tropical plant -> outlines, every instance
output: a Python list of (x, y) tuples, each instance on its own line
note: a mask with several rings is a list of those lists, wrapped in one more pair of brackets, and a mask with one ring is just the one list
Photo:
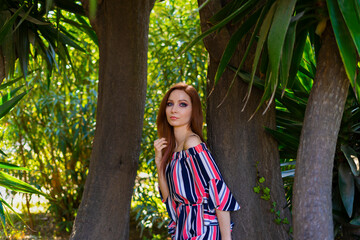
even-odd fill
[[(283, 97), (287, 88), (292, 89), (296, 84), (296, 75), (298, 71), (308, 36), (315, 53), (317, 61), (317, 72), (315, 76), (316, 87), (311, 90), (311, 101), (308, 101), (304, 124), (300, 140), (300, 146), (297, 157), (298, 161), (296, 181), (294, 221), (295, 238), (323, 238), (332, 236), (331, 215), (329, 204), (331, 200), (331, 174), (337, 136), (348, 90), (349, 81), (356, 97), (359, 95), (359, 52), (360, 40), (359, 36), (360, 8), (358, 1), (337, 1), (277, 0), (275, 1), (231, 1), (208, 20), (214, 25), (188, 45), (188, 49), (195, 42), (226, 26), (240, 24), (238, 28), (234, 31), (223, 54), (214, 79), (215, 85), (228, 65), (239, 43), (246, 34), (251, 34), (245, 54), (239, 58), (242, 59), (231, 84), (232, 86), (256, 40), (257, 42), (245, 105), (249, 99), (254, 80), (259, 67), (259, 73), (264, 82), (264, 91), (257, 109), (267, 100), (266, 112), (275, 98), (278, 87), (282, 90)], [(323, 211), (313, 201), (318, 198), (311, 194), (310, 184), (320, 190), (316, 193), (326, 203), (327, 215), (322, 224), (303, 224), (303, 221), (316, 211)], [(328, 182), (324, 185), (315, 185), (310, 181)], [(319, 176), (314, 176), (317, 168), (323, 170)], [(337, 74), (333, 74), (328, 65), (333, 66)], [(327, 54), (332, 51), (335, 58), (331, 59)], [(316, 113), (321, 115), (320, 122), (315, 118)], [(320, 144), (324, 151), (318, 154)], [(304, 210), (305, 205), (314, 207)], [(329, 107), (337, 110), (328, 112)], [(327, 226), (320, 231), (320, 226)], [(327, 123), (329, 128), (317, 126), (325, 126)], [(349, 79), (344, 81), (344, 75)], [(342, 73), (345, 68), (346, 76)], [(313, 171), (304, 171), (309, 168)], [(316, 168), (310, 166), (316, 164)], [(317, 223), (323, 222), (317, 219)]]
[[(96, 35), (84, 17), (83, 19), (84, 11), (82, 6), (77, 4), (76, 1), (71, 0), (61, 1), (49, 1), (45, 0), (39, 1), (24, 1), (22, 0), (10, 1), (5, 0), (0, 5), (0, 18), (1, 22), (0, 37), (0, 82), (6, 77), (13, 76), (17, 59), (18, 60), (23, 74), (26, 79), (29, 71), (29, 56), (34, 58), (41, 57), (46, 65), (48, 81), (54, 68), (58, 69), (59, 61), (68, 62), (72, 65), (68, 47), (72, 47), (81, 51), (85, 51), (77, 42), (77, 38), (72, 35), (61, 23), (64, 21), (74, 25), (85, 32), (97, 42)], [(71, 18), (64, 17), (63, 12), (69, 12), (73, 13), (75, 17)]]
[[(22, 92), (23, 93), (18, 94), (17, 95), (18, 91), (25, 87), (22, 85), (12, 90), (8, 89), (22, 78), (19, 78), (5, 83), (0, 86), (2, 97), (0, 100), (0, 120), (4, 117), (9, 115), (9, 113), (29, 91), (29, 89)], [(14, 192), (18, 192), (30, 194), (36, 194), (41, 195), (47, 198), (51, 198), (39, 189), (25, 182), (18, 179), (13, 176), (8, 174), (5, 170), (0, 170), (0, 186), (5, 188)], [(13, 224), (12, 220), (9, 216), (8, 209), (14, 213), (23, 221), (21, 217), (6, 200), (4, 196), (0, 196), (0, 213), (1, 223), (3, 227), (4, 233), (7, 234), (5, 226), (7, 221), (12, 226)], [(2, 157), (2, 162), (0, 162), (0, 168), (3, 169), (10, 170), (29, 171), (29, 169), (24, 167), (20, 167), (15, 165), (8, 162), (3, 162), (7, 155), (4, 151), (0, 150)]]
[[(359, 140), (360, 107), (355, 95), (350, 92), (347, 100), (337, 143), (336, 151), (334, 160), (335, 164), (333, 175), (333, 186), (332, 203), (335, 231), (335, 237), (342, 238), (340, 237), (348, 238), (360, 235), (358, 231), (360, 229), (359, 218), (359, 207), (357, 203), (359, 194), (359, 162), (358, 157), (360, 153), (358, 144)], [(282, 171), (288, 204), (291, 210), (292, 204), (293, 186), (294, 180), (296, 159), (305, 112), (306, 106), (316, 72), (316, 64), (314, 52), (309, 38), (307, 38), (305, 48), (296, 78), (292, 90), (287, 89), (283, 92), (282, 90), (278, 89), (275, 94), (275, 100), (277, 107), (276, 119), (277, 123), (277, 130), (266, 129), (278, 142), (281, 161)], [(256, 77), (254, 79), (254, 86), (264, 90), (264, 83)], [(250, 75), (242, 73), (241, 77), (248, 82), (250, 81)]]
[[(73, 220), (80, 202), (87, 173), (88, 164), (95, 125), (95, 117), (97, 66), (98, 62), (97, 49), (87, 43), (92, 42), (97, 43), (97, 37), (84, 15), (84, 9), (74, 1), (5, 1), (1, 4), (0, 57), (0, 82), (4, 77), (13, 78), (19, 75), (19, 71), (25, 77), (27, 86), (31, 86), (35, 88), (31, 93), (30, 101), (20, 104), (21, 111), (17, 110), (7, 117), (7, 130), (4, 136), (8, 145), (4, 147), (12, 151), (11, 146), (20, 146), (20, 151), (12, 155), (14, 161), (24, 166), (32, 165), (31, 169), (36, 171), (34, 175), (19, 174), (20, 178), (42, 186), (55, 200), (50, 202), (50, 211), (56, 218), (61, 229), (71, 230)], [(56, 87), (52, 86), (51, 81), (54, 81)]]

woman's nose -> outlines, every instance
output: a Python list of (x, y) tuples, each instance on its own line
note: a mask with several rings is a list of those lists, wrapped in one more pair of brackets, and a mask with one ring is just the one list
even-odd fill
[(177, 112), (177, 108), (176, 105), (173, 105), (171, 109), (171, 112)]

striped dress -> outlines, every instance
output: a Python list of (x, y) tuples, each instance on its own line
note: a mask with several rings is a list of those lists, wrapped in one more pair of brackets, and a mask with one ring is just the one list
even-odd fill
[[(170, 217), (170, 222), (168, 226), (169, 232), (173, 240), (217, 240), (221, 239), (219, 225), (216, 214), (216, 209), (224, 211), (235, 211), (241, 208), (224, 182), (219, 170), (211, 154), (204, 143), (201, 143), (196, 146), (190, 148), (173, 154), (171, 162), (167, 166), (165, 171), (167, 182), (169, 189), (169, 197), (161, 200), (166, 204), (167, 211)], [(233, 223), (230, 224), (232, 229)]]

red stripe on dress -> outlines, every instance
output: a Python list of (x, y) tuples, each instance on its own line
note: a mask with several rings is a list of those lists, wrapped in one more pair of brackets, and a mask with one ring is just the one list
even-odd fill
[(216, 179), (220, 179), (220, 177), (218, 173), (217, 169), (214, 165), (211, 158), (209, 156), (207, 152), (205, 151), (204, 150), (204, 154), (207, 159), (212, 171), (215, 176)]
[[(225, 204), (226, 204), (229, 199), (229, 195), (230, 193), (229, 189), (225, 186), (226, 192), (221, 204), (220, 208), (221, 207), (222, 210), (225, 206)], [(227, 201), (223, 201), (226, 199)]]

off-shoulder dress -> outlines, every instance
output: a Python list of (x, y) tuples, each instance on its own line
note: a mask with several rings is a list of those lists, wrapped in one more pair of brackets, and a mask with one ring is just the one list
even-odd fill
[[(186, 150), (174, 153), (170, 162), (165, 169), (167, 183), (169, 188), (169, 196), (162, 200), (166, 205), (167, 211), (170, 217), (170, 222), (168, 226), (169, 232), (173, 240), (220, 240), (221, 238), (219, 225), (216, 214), (216, 209), (224, 211), (235, 211), (241, 208), (226, 185), (216, 164), (212, 156), (205, 143), (201, 143)], [(233, 223), (231, 223), (231, 228), (233, 227)]]

